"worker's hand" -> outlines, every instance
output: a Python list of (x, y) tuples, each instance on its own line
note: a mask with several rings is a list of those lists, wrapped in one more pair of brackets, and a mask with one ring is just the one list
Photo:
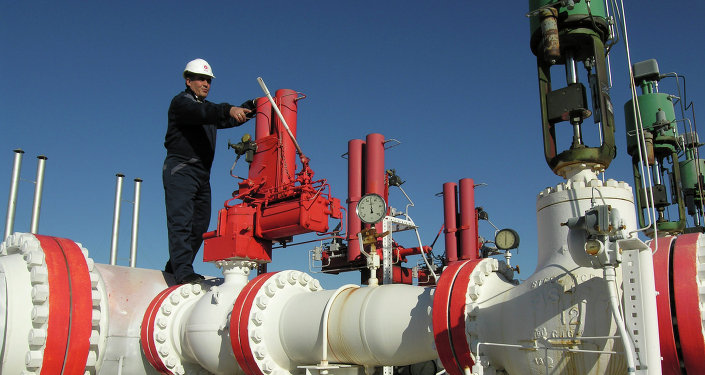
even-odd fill
[(231, 117), (235, 119), (238, 123), (238, 124), (242, 124), (248, 120), (247, 114), (252, 112), (251, 110), (244, 108), (232, 106), (229, 112), (229, 113)]

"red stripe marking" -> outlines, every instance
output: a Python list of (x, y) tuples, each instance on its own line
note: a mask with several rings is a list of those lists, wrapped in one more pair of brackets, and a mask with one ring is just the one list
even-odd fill
[(449, 323), (449, 311), (448, 311), (451, 293), (453, 284), (459, 271), (469, 261), (456, 261), (444, 269), (435, 291), (433, 303), (433, 312), (432, 321), (434, 333), (434, 340), (439, 357), (444, 367), (449, 375), (463, 375), (456, 360), (450, 334)]
[(699, 304), (699, 294), (697, 280), (697, 240), (702, 234), (683, 234), (677, 238), (673, 256), (673, 267), (674, 271), (673, 278), (676, 312), (681, 350), (687, 373), (692, 374), (705, 374), (705, 337), (703, 337), (703, 330), (701, 312)]
[(66, 354), (66, 348), (69, 337), (70, 309), (70, 289), (66, 261), (63, 251), (53, 237), (35, 235), (45, 253), (45, 260), (48, 271), (49, 293), (49, 314), (47, 324), (47, 335), (41, 370), (40, 374), (51, 375), (61, 374)]
[(85, 371), (86, 363), (90, 348), (90, 339), (92, 328), (92, 290), (89, 271), (85, 258), (80, 248), (71, 240), (60, 238), (56, 238), (66, 257), (71, 290), (71, 319), (69, 340), (62, 374), (79, 374)]
[(237, 362), (240, 367), (246, 374), (250, 373), (249, 367), (245, 360), (240, 343), (239, 331), (240, 317), (245, 300), (251, 291), (253, 286), (260, 282), (257, 278), (249, 282), (240, 292), (237, 297), (231, 314), (230, 329), (231, 346)]
[[(661, 364), (663, 374), (681, 374), (674, 333), (674, 328), (672, 319), (670, 285), (670, 280), (672, 276), (670, 270), (671, 247), (675, 237), (658, 238), (658, 251), (654, 254), (653, 259), (655, 282), (655, 288), (658, 293), (656, 297), (660, 346), (660, 350), (662, 359)], [(652, 241), (651, 248), (653, 249), (656, 242)]]
[(162, 303), (170, 294), (170, 293), (181, 285), (175, 285), (160, 292), (152, 301), (146, 310), (142, 321), (140, 337), (141, 337), (141, 345), (146, 358), (151, 365), (160, 373), (169, 375), (173, 374), (166, 367), (159, 356), (154, 339), (154, 325), (158, 311)]
[(261, 274), (247, 284), (239, 294), (234, 305), (233, 312), (231, 318), (230, 332), (231, 342), (236, 359), (242, 370), (248, 375), (263, 375), (253, 356), (249, 343), (249, 334), (248, 327), (249, 317), (254, 299), (262, 285), (270, 278), (278, 273)]
[(449, 306), (448, 317), (451, 340), (454, 349), (455, 359), (462, 370), (466, 368), (471, 368), (474, 364), (466, 335), (465, 313), (467, 288), (470, 283), (470, 275), (482, 259), (474, 259), (467, 262), (458, 272), (451, 292)]

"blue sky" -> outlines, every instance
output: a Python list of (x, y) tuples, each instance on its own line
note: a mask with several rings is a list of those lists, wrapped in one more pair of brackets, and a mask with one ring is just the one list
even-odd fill
[[(328, 178), (334, 195), (345, 201), (347, 187), (345, 154), (348, 140), (379, 132), (402, 143), (387, 152), (387, 167), (396, 169), (415, 205), (409, 212), (421, 229), (421, 239), (429, 245), (442, 224), (442, 200), (435, 196), (445, 183), (468, 177), (488, 185), (476, 189), (476, 204), (485, 208), (495, 226), (515, 228), (521, 236), (521, 246), (512, 263), (522, 266), (521, 279), (528, 277), (536, 265), (535, 195), (542, 189), (560, 182), (544, 162), (535, 58), (529, 50), (527, 3), (458, 1), (275, 1), (263, 2), (108, 2), (0, 1), (0, 40), (5, 52), (1, 64), (4, 75), (1, 101), (0, 172), (7, 176), (0, 185), (0, 198), (7, 199), (14, 148), (25, 150), (15, 231), (29, 231), (37, 154), (48, 156), (39, 233), (70, 238), (86, 246), (97, 263), (108, 263), (116, 172), (126, 174), (122, 199), (132, 200), (134, 178), (143, 178), (138, 267), (160, 269), (168, 257), (161, 171), (167, 108), (172, 97), (183, 89), (182, 70), (187, 61), (199, 57), (209, 60), (216, 76), (208, 100), (235, 103), (263, 95), (255, 79), (261, 75), (271, 90), (292, 88), (308, 95), (299, 105), (298, 139), (318, 178)], [(633, 62), (656, 57), (662, 72), (675, 71), (686, 76), (688, 100), (703, 102), (705, 85), (702, 68), (705, 35), (700, 24), (705, 11), (702, 2), (629, 2), (625, 4)], [(629, 95), (625, 46), (623, 41), (611, 53), (613, 87), (611, 93), (616, 111), (618, 154), (606, 177), (632, 182), (630, 159), (625, 151), (623, 106)], [(212, 177), (214, 215), (236, 186), (228, 171), (235, 158), (226, 143), (254, 130), (254, 123), (220, 132)], [(293, 269), (307, 270), (309, 244), (276, 250), (270, 270)], [(128, 265), (131, 205), (123, 203), (118, 264)], [(326, 287), (359, 281), (357, 274), (320, 278)], [(196, 271), (210, 275), (220, 275), (214, 266), (197, 261)], [(390, 204), (403, 210), (405, 198), (395, 191)], [(480, 235), (492, 239), (494, 230), (485, 222), (480, 224)], [(676, 93), (671, 81), (662, 83), (662, 92)], [(595, 133), (590, 120), (583, 131)], [(410, 237), (401, 244), (415, 247)], [(244, 162), (235, 171), (244, 174)], [(443, 251), (441, 239), (435, 251)]]

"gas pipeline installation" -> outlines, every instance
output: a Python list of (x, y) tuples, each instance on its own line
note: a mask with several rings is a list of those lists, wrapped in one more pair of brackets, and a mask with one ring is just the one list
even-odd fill
[[(215, 230), (204, 234), (203, 261), (213, 263), (223, 274), (198, 283), (178, 284), (163, 271), (95, 263), (80, 242), (39, 234), (34, 224), (29, 234), (13, 232), (14, 196), (11, 188), (5, 236), (0, 249), (0, 374), (154, 374), (339, 375), (626, 374), (705, 374), (705, 310), (704, 159), (700, 159), (694, 114), (689, 116), (677, 94), (659, 92), (659, 81), (674, 78), (660, 72), (656, 59), (629, 63), (633, 99), (624, 104), (627, 151), (633, 163), (633, 184), (604, 177), (616, 154), (614, 109), (611, 101), (608, 57), (623, 31), (620, 9), (612, 2), (577, 0), (529, 0), (530, 48), (536, 58), (545, 160), (562, 182), (538, 192), (536, 203), (537, 238), (535, 271), (520, 282), (509, 260), (520, 239), (515, 229), (497, 229), (492, 240), (478, 236), (478, 222), (488, 215), (476, 205), (473, 178), (442, 183), (445, 251), (435, 256), (431, 245), (421, 243), (419, 229), (407, 211), (388, 206), (390, 194), (406, 194), (394, 169), (384, 164), (388, 138), (377, 132), (349, 141), (346, 152), (348, 175), (346, 200), (333, 196), (327, 179), (315, 178), (312, 165), (297, 141), (297, 111), (303, 93), (281, 88), (272, 96), (260, 78), (265, 97), (257, 99), (255, 135), (230, 146), (238, 160), (242, 157), (249, 167), (219, 211)], [(318, 233), (323, 240), (308, 255), (327, 274), (360, 273), (361, 285), (348, 284), (326, 291), (317, 279), (302, 270), (267, 272), (267, 264), (274, 262), (272, 249), (307, 233)], [(600, 132), (599, 145), (585, 143), (583, 126), (589, 121)], [(394, 238), (400, 232), (415, 235), (413, 243), (401, 244)], [(573, 137), (562, 143), (557, 128), (566, 129)], [(13, 185), (21, 156), (16, 152)], [(410, 267), (410, 256), (423, 260)]]

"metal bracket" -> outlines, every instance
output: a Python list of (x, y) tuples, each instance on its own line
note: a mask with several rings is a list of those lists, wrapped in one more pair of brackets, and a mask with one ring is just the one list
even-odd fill
[(641, 267), (639, 257), (639, 251), (651, 251), (648, 245), (636, 238), (631, 238), (617, 241), (623, 257), (621, 265), (622, 273), (624, 321), (634, 347), (636, 374), (648, 374), (648, 355), (646, 326), (645, 319), (646, 315), (644, 310), (646, 306), (644, 298), (649, 292), (642, 290), (643, 284), (641, 281)]

